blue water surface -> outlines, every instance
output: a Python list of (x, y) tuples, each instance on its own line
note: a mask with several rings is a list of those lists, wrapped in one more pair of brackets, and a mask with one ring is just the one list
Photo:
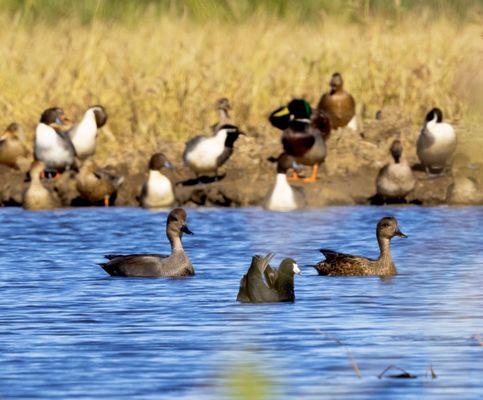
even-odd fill
[[(13, 208), (0, 211), (0, 398), (51, 399), (229, 399), (238, 390), (231, 377), (240, 375), (242, 385), (260, 385), (271, 392), (271, 399), (483, 399), (483, 231), (483, 208), (417, 208), (338, 207), (283, 214), (253, 209), (188, 209), (188, 224), (196, 235), (184, 238), (185, 247), (198, 275), (183, 279), (111, 278), (97, 264), (105, 253), (169, 252), (165, 232), (166, 211), (155, 212), (125, 208), (99, 209), (74, 209), (51, 212), (28, 212)], [(322, 247), (376, 257), (375, 224), (383, 215), (395, 215), (408, 239), (393, 239), (392, 253), (400, 275), (391, 279), (319, 277), (311, 266), (324, 257), (317, 250)], [(243, 305), (235, 302), (240, 279), (254, 254), (262, 254), (276, 252), (275, 265), (284, 257), (293, 257), (301, 267), (302, 275), (296, 277), (296, 300), (295, 304)], [(377, 378), (388, 365), (396, 365), (418, 377), (414, 379)], [(428, 372), (430, 364), (437, 376), (434, 380)]]

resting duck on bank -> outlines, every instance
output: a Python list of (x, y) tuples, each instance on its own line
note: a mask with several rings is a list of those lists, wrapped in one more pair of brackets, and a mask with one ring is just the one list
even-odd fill
[(269, 161), (277, 163), (277, 167), (276, 180), (274, 185), (267, 194), (264, 204), (264, 208), (274, 211), (279, 211), (283, 212), (290, 211), (302, 208), (306, 205), (304, 193), (302, 188), (290, 186), (286, 174), (290, 167), (297, 171), (298, 167), (293, 157), (283, 153), (277, 158), (269, 158)]
[(30, 176), (30, 182), (28, 187), (24, 193), (22, 205), (24, 209), (33, 210), (45, 210), (58, 208), (61, 206), (61, 202), (57, 194), (43, 186), (41, 179), (46, 165), (40, 161), (33, 161), (29, 174)]
[(70, 128), (67, 120), (62, 109), (57, 107), (46, 109), (42, 114), (40, 120), (36, 128), (34, 148), (34, 155), (35, 159), (43, 162), (48, 169), (54, 169), (58, 171), (69, 169), (74, 165), (76, 156), (74, 147), (66, 131)]
[(400, 231), (397, 220), (393, 217), (384, 217), (378, 222), (376, 231), (380, 252), (379, 258), (375, 260), (336, 252), (326, 249), (320, 250), (326, 258), (325, 260), (320, 262), (314, 266), (319, 275), (332, 276), (367, 276), (371, 275), (382, 276), (388, 276), (395, 275), (397, 271), (390, 252), (390, 241), (395, 236), (406, 238), (407, 236)]
[(190, 261), (183, 248), (182, 241), (182, 237), (183, 233), (192, 234), (186, 223), (187, 216), (185, 210), (181, 208), (176, 208), (171, 211), (167, 218), (166, 233), (171, 245), (171, 255), (147, 254), (119, 255), (108, 255), (104, 256), (110, 261), (99, 265), (111, 276), (134, 277), (180, 277), (194, 275), (195, 271)]
[(24, 144), (20, 139), (19, 134), (22, 130), (18, 123), (14, 122), (7, 126), (4, 132), (0, 137), (0, 164), (6, 165), (12, 168), (18, 168), (18, 163), (22, 157), (23, 158), (27, 156), (27, 150)]
[(352, 95), (343, 89), (343, 78), (340, 73), (337, 72), (332, 75), (330, 82), (330, 91), (322, 95), (317, 106), (317, 111), (323, 111), (329, 117), (332, 129), (336, 129), (347, 126), (351, 129), (356, 130), (357, 128), (357, 123), (355, 113), (356, 104)]
[(107, 121), (107, 114), (103, 106), (99, 105), (96, 105), (89, 108), (85, 113), (81, 121), (72, 128), (69, 132), (69, 136), (74, 146), (78, 158), (83, 160), (95, 153), (97, 132), (98, 129), (105, 125)]
[(456, 147), (456, 136), (452, 125), (443, 121), (443, 112), (438, 108), (433, 108), (426, 116), (425, 122), (418, 139), (417, 144), (417, 154), (420, 161), (428, 174), (433, 171), (438, 172), (443, 172), (447, 166), (451, 163), (451, 159)]
[(234, 145), (239, 136), (243, 134), (235, 125), (225, 124), (220, 127), (213, 136), (197, 136), (187, 142), (185, 148), (183, 155), (183, 159), (186, 165), (195, 173), (197, 177), (201, 174), (206, 173), (214, 173), (216, 178), (218, 174), (217, 170), (229, 159), (233, 152)]
[(237, 297), (237, 301), (245, 303), (260, 303), (283, 302), (295, 302), (294, 281), (294, 274), (300, 274), (301, 272), (296, 262), (290, 258), (285, 258), (281, 263), (278, 269), (273, 269), (268, 265), (275, 254), (270, 253), (264, 257), (256, 255), (252, 258), (252, 261), (247, 273), (241, 278), (239, 291)]
[(401, 159), (403, 149), (400, 140), (394, 140), (391, 146), (390, 151), (393, 158), (394, 162), (386, 165), (381, 169), (377, 177), (376, 182), (377, 192), (379, 196), (389, 199), (404, 199), (406, 195), (414, 189), (416, 181), (412, 170), (407, 161)]
[(228, 98), (221, 98), (216, 101), (215, 107), (218, 112), (219, 116), (219, 121), (212, 126), (213, 133), (215, 133), (224, 125), (234, 125), (230, 117), (229, 112), (231, 109), (231, 105)]
[(92, 159), (88, 159), (82, 165), (76, 178), (76, 187), (83, 199), (94, 205), (103, 202), (104, 206), (109, 207), (111, 197), (115, 194), (124, 180), (124, 177), (117, 176), (114, 172), (107, 169), (100, 169)]
[(145, 208), (159, 208), (171, 206), (175, 200), (173, 186), (169, 178), (162, 173), (163, 168), (174, 168), (163, 153), (156, 153), (151, 158), (149, 164), (149, 175), (147, 180), (143, 185), (141, 193), (141, 206)]

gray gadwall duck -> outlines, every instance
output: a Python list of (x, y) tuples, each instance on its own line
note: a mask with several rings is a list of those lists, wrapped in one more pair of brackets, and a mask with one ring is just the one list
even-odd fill
[(327, 258), (314, 266), (319, 275), (330, 276), (388, 276), (395, 275), (397, 271), (390, 252), (390, 241), (395, 236), (406, 238), (407, 236), (400, 231), (397, 220), (393, 217), (384, 217), (378, 222), (376, 231), (380, 252), (379, 258), (375, 260), (336, 252), (326, 249), (320, 250), (324, 255)]
[(24, 209), (33, 210), (45, 210), (58, 208), (61, 206), (61, 202), (58, 196), (55, 192), (48, 189), (42, 184), (41, 177), (43, 174), (45, 168), (45, 164), (40, 161), (34, 161), (29, 172), (30, 178), (30, 183), (23, 196), (23, 203), (22, 205)]
[(219, 115), (219, 121), (213, 125), (212, 124), (212, 129), (215, 134), (223, 125), (234, 125), (230, 117), (229, 112), (231, 110), (231, 106), (230, 102), (228, 98), (220, 98), (215, 102), (215, 107)]
[(22, 129), (19, 124), (14, 122), (7, 126), (4, 132), (0, 137), (0, 164), (8, 166), (12, 168), (19, 168), (19, 161), (23, 160), (27, 155), (27, 151), (26, 147), (19, 136), (22, 135)]
[(417, 142), (417, 154), (421, 163), (428, 174), (432, 172), (443, 172), (446, 167), (451, 163), (451, 159), (456, 147), (457, 142), (455, 132), (451, 124), (443, 122), (443, 112), (438, 108), (433, 108), (427, 115), (422, 129)]
[(75, 149), (66, 131), (70, 128), (69, 123), (62, 109), (58, 107), (46, 109), (42, 114), (40, 120), (36, 128), (34, 148), (34, 155), (35, 159), (43, 162), (48, 169), (54, 169), (60, 171), (71, 168), (75, 162)]
[(97, 167), (96, 163), (91, 159), (87, 159), (83, 164), (76, 177), (76, 186), (79, 193), (83, 199), (94, 205), (102, 202), (106, 207), (110, 205), (110, 200), (117, 192), (124, 179), (124, 177), (117, 175), (114, 171), (107, 168), (103, 169)]
[(403, 149), (400, 140), (394, 140), (391, 146), (390, 151), (393, 158), (394, 162), (386, 165), (379, 171), (376, 181), (377, 194), (385, 199), (403, 199), (414, 189), (416, 181), (412, 170), (407, 161), (401, 158)]
[(227, 124), (220, 127), (213, 136), (197, 136), (186, 143), (185, 149), (183, 155), (183, 159), (186, 165), (195, 173), (197, 177), (204, 173), (214, 173), (216, 178), (218, 174), (217, 170), (229, 159), (233, 152), (234, 145), (239, 136), (243, 134), (236, 126)]
[(73, 127), (69, 132), (69, 136), (74, 146), (78, 158), (83, 160), (91, 156), (95, 153), (96, 146), (97, 130), (105, 125), (107, 121), (107, 114), (103, 106), (99, 105), (92, 106), (85, 112), (83, 117), (80, 122)]
[(341, 74), (337, 72), (332, 75), (330, 82), (330, 91), (322, 95), (317, 106), (317, 111), (322, 111), (329, 116), (332, 130), (347, 126), (353, 130), (357, 130), (357, 122), (355, 114), (356, 103), (352, 95), (344, 90), (343, 84), (344, 84)]
[(140, 198), (141, 206), (145, 208), (162, 208), (171, 206), (175, 201), (175, 197), (171, 180), (162, 173), (163, 168), (173, 169), (172, 164), (167, 159), (163, 153), (155, 153), (151, 158), (149, 164), (149, 175), (147, 180), (143, 185)]
[(192, 234), (186, 223), (187, 216), (185, 210), (181, 208), (176, 208), (171, 211), (167, 218), (166, 233), (171, 245), (171, 255), (147, 254), (121, 255), (108, 255), (104, 256), (110, 261), (99, 265), (111, 276), (134, 277), (177, 277), (190, 276), (196, 274), (190, 261), (183, 248), (182, 241), (182, 237), (183, 233)]
[(301, 272), (296, 262), (290, 258), (285, 258), (281, 263), (278, 269), (272, 269), (269, 265), (274, 253), (270, 253), (264, 257), (256, 254), (253, 258), (247, 273), (241, 278), (239, 292), (237, 296), (237, 301), (245, 303), (261, 303), (284, 302), (295, 302), (294, 279), (294, 275), (302, 273)]
[(287, 180), (287, 173), (289, 169), (299, 170), (299, 167), (295, 162), (294, 158), (284, 153), (283, 153), (277, 158), (272, 157), (268, 159), (271, 162), (277, 162), (276, 179), (274, 186), (269, 191), (264, 202), (264, 208), (274, 211), (286, 212), (302, 208), (306, 206), (305, 196), (302, 188), (298, 187), (292, 187)]

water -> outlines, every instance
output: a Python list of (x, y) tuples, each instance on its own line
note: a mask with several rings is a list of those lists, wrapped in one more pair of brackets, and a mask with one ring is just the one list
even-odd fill
[[(35, 213), (14, 209), (0, 209), (0, 398), (85, 399), (209, 399), (228, 398), (234, 377), (248, 375), (247, 384), (254, 385), (259, 375), (268, 382), (263, 388), (273, 391), (272, 399), (475, 399), (483, 397), (483, 348), (474, 337), (480, 334), (483, 342), (483, 208), (397, 208), (343, 207), (287, 214), (268, 213), (257, 209), (216, 209), (188, 210), (189, 225), (196, 235), (184, 238), (185, 246), (198, 275), (185, 279), (136, 279), (110, 278), (97, 264), (107, 252), (168, 252), (164, 229), (166, 213), (129, 209), (88, 209)], [(393, 255), (400, 274), (389, 281), (376, 278), (322, 278), (310, 266), (323, 257), (317, 251), (321, 246), (373, 257), (378, 253), (374, 235), (376, 221), (385, 214), (395, 214), (409, 239), (393, 239)], [(304, 275), (296, 277), (296, 304), (242, 305), (235, 302), (239, 281), (253, 254), (275, 251), (277, 264), (284, 255), (296, 258)], [(415, 379), (377, 379), (377, 375), (391, 363), (419, 376)], [(438, 377), (433, 380), (425, 374), (430, 363)], [(348, 353), (361, 371), (362, 379), (358, 378)]]

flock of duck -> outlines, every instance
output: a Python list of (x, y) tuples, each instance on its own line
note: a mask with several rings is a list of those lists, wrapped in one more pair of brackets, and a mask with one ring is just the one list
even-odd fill
[[(147, 254), (135, 254), (125, 255), (111, 254), (104, 257), (109, 261), (99, 264), (109, 275), (119, 277), (142, 277), (146, 278), (169, 277), (185, 277), (195, 275), (195, 270), (183, 247), (182, 240), (183, 234), (194, 234), (187, 226), (187, 215), (185, 210), (181, 208), (175, 208), (168, 214), (166, 226), (166, 234), (171, 246), (171, 255)], [(302, 273), (296, 262), (291, 258), (286, 258), (281, 261), (279, 268), (272, 268), (269, 264), (275, 254), (270, 253), (265, 256), (255, 255), (246, 274), (241, 277), (237, 301), (248, 303), (289, 302), (295, 302), (294, 275)], [(376, 233), (380, 251), (379, 257), (374, 260), (359, 256), (345, 254), (326, 249), (319, 250), (324, 254), (325, 259), (314, 266), (320, 276), (390, 276), (395, 275), (397, 271), (390, 252), (390, 241), (394, 236), (408, 237), (400, 231), (397, 220), (393, 217), (384, 217), (377, 224)]]
[[(74, 124), (59, 107), (48, 108), (42, 113), (36, 128), (33, 150), (33, 158), (28, 175), (29, 184), (23, 195), (23, 208), (35, 210), (56, 208), (63, 205), (56, 190), (48, 185), (48, 181), (54, 181), (66, 171), (76, 180), (76, 187), (83, 200), (92, 205), (103, 204), (108, 206), (124, 179), (111, 168), (99, 168), (92, 158), (95, 153), (98, 130), (107, 122), (108, 116), (103, 106), (97, 105), (88, 108), (79, 122)], [(306, 203), (303, 188), (290, 185), (289, 181), (316, 182), (319, 168), (327, 156), (327, 143), (332, 130), (341, 128), (357, 129), (356, 103), (352, 95), (345, 90), (341, 74), (334, 73), (330, 81), (330, 90), (322, 95), (314, 110), (305, 99), (296, 99), (270, 113), (269, 122), (280, 131), (283, 153), (268, 160), (276, 164), (275, 182), (266, 195), (263, 207), (276, 211), (290, 211), (304, 207)], [(216, 107), (219, 113), (219, 121), (213, 125), (211, 134), (197, 136), (186, 142), (183, 154), (183, 162), (195, 174), (197, 182), (214, 182), (219, 178), (218, 171), (229, 159), (239, 136), (245, 134), (232, 122), (229, 112), (231, 108), (227, 98), (217, 100)], [(443, 173), (450, 165), (456, 146), (456, 136), (452, 126), (444, 122), (441, 110), (435, 107), (427, 113), (417, 144), (417, 154), (421, 163), (429, 174)], [(163, 153), (154, 153), (149, 162), (149, 175), (140, 189), (139, 203), (142, 207), (151, 208), (171, 207), (177, 203), (173, 183), (162, 171), (166, 168), (174, 168)], [(380, 169), (376, 184), (378, 194), (385, 199), (403, 199), (415, 187), (415, 180), (412, 170), (402, 156), (402, 143), (395, 139), (390, 150), (394, 161)], [(29, 153), (21, 136), (22, 129), (17, 123), (11, 123), (0, 138), (0, 164), (13, 168), (19, 168), (19, 159), (25, 159)], [(299, 175), (304, 166), (312, 168), (311, 176), (303, 178)]]

